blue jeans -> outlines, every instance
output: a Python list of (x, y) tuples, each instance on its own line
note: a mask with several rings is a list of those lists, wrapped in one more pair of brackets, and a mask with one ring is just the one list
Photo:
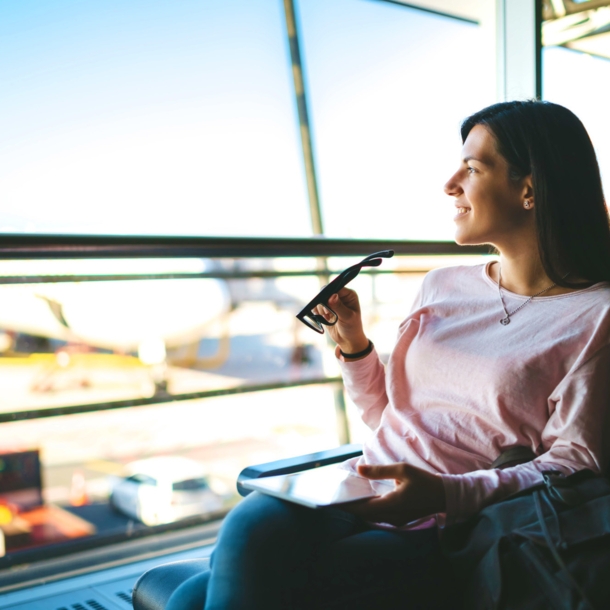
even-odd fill
[(351, 514), (337, 509), (314, 510), (254, 492), (230, 512), (222, 526), (211, 562), (211, 571), (202, 578), (201, 605), (205, 610), (260, 609), (270, 610), (344, 608), (349, 610), (407, 608), (427, 609), (455, 608), (459, 605), (449, 569), (440, 551), (436, 529), (402, 532), (372, 529)]

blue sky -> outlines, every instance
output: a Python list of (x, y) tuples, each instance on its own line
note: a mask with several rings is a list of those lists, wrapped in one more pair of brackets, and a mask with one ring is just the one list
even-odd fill
[(310, 92), (316, 149), (318, 153), (321, 197), (324, 204), (327, 232), (333, 235), (405, 239), (453, 239), (453, 201), (444, 194), (443, 185), (456, 168), (460, 157), (459, 125), (467, 115), (495, 101), (494, 67), (482, 59), (485, 41), (478, 26), (383, 2), (344, 0), (308, 0), (300, 3), (303, 44)]
[[(0, 232), (43, 232), (306, 236), (311, 233), (307, 198), (281, 0), (143, 0), (91, 2), (84, 0), (22, 0), (0, 4)], [(324, 221), (328, 236), (419, 239), (452, 239), (452, 205), (441, 189), (460, 157), (459, 123), (465, 116), (494, 101), (494, 76), (478, 26), (372, 0), (305, 0), (297, 4)], [(591, 82), (575, 88), (562, 76), (568, 68), (584, 81), (583, 60), (545, 53), (549, 97), (575, 109), (600, 145), (609, 140), (606, 123), (600, 119), (603, 95), (582, 95)]]
[(60, 230), (88, 232), (218, 234), (230, 233), (233, 222), (244, 232), (265, 234), (264, 218), (275, 215), (280, 231), (288, 224), (307, 234), (308, 215), (280, 2), (233, 0), (218, 2), (52, 2), (0, 3), (0, 34), (0, 190), (3, 215), (20, 230)]

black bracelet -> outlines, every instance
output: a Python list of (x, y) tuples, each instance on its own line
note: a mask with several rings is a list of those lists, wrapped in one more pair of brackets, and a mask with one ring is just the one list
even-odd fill
[(358, 358), (363, 357), (371, 353), (374, 347), (374, 346), (371, 340), (369, 340), (368, 346), (363, 350), (357, 353), (346, 353), (339, 349), (341, 355), (345, 358), (350, 359), (354, 359)]

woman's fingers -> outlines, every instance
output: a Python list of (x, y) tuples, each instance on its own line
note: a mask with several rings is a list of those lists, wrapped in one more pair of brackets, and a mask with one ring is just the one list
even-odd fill
[(354, 314), (360, 314), (360, 308), (358, 296), (356, 292), (347, 288), (342, 288), (339, 292), (331, 296), (328, 303), (334, 308), (340, 318), (348, 318)]
[(360, 314), (359, 304), (357, 295), (354, 291), (344, 288), (338, 293), (331, 295), (326, 304), (320, 304), (315, 307), (313, 312), (323, 316), (328, 319), (329, 317), (334, 318), (333, 311), (341, 321), (346, 321)]
[(369, 465), (363, 464), (358, 466), (358, 473), (365, 478), (374, 479), (383, 479), (408, 480), (412, 474), (410, 465), (403, 463), (392, 463), (394, 464), (382, 465)]
[(323, 305), (318, 305), (313, 310), (315, 314), (321, 315), (328, 321), (330, 321), (334, 320), (336, 316), (329, 310)]
[(373, 522), (383, 522), (395, 525), (401, 525), (422, 517), (445, 511), (446, 505), (444, 485), (441, 477), (405, 463), (396, 463), (384, 465), (358, 465), (358, 473), (362, 476), (369, 479), (394, 479), (396, 483), (396, 489), (384, 495), (356, 505), (346, 507), (346, 510)]
[(326, 304), (320, 304), (313, 308), (313, 314), (323, 316), (324, 320), (329, 323), (326, 328), (331, 338), (347, 353), (356, 353), (363, 350), (369, 342), (363, 331), (358, 297), (355, 291), (344, 288), (337, 293), (331, 296)]
[(354, 310), (344, 305), (340, 298), (335, 294), (330, 297), (328, 302), (328, 306), (332, 308), (336, 313), (340, 321), (343, 322), (349, 321), (355, 314)]

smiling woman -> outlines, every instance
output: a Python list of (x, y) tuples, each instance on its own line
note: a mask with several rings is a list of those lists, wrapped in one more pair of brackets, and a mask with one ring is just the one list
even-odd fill
[(455, 241), (461, 245), (488, 243), (492, 244), (498, 248), (499, 242), (509, 240), (514, 241), (517, 231), (535, 231), (534, 216), (524, 210), (524, 200), (531, 196), (531, 180), (524, 178), (517, 180), (511, 180), (508, 162), (497, 150), (496, 140), (492, 133), (482, 125), (476, 125), (469, 134), (463, 146), (464, 157), (459, 169), (450, 179), (445, 186), (445, 193), (454, 197), (457, 210)]
[[(412, 607), (454, 608), (460, 588), (440, 551), (436, 526), (464, 520), (491, 504), (540, 482), (545, 469), (567, 474), (586, 469), (605, 473), (609, 464), (604, 442), (610, 432), (610, 423), (604, 413), (610, 397), (610, 230), (594, 150), (580, 121), (567, 109), (548, 103), (533, 101), (496, 104), (471, 116), (462, 124), (462, 163), (446, 184), (446, 193), (457, 200), (456, 237), (459, 244), (492, 244), (499, 252), (499, 263), (434, 270), (427, 275), (411, 312), (400, 325), (397, 342), (385, 367), (364, 331), (358, 295), (345, 286), (327, 301), (338, 320), (327, 331), (335, 342), (346, 389), (372, 432), (361, 457), (349, 460), (343, 467), (364, 478), (394, 480), (395, 488), (383, 496), (318, 512), (255, 492), (246, 498), (225, 520), (207, 577), (206, 608), (267, 607), (399, 608)], [(533, 459), (497, 467), (499, 455), (518, 446)], [(352, 347), (368, 345), (372, 348), (352, 359)], [(318, 315), (331, 316), (330, 311), (317, 307)]]
[[(608, 229), (608, 217), (596, 155), (587, 131), (580, 120), (569, 110), (559, 105), (546, 102), (513, 102), (508, 104), (497, 104), (481, 111), (464, 121), (461, 132), (464, 145), (464, 159), (468, 180), (455, 183), (456, 173), (446, 185), (446, 193), (456, 197), (456, 204), (470, 202), (473, 222), (488, 209), (495, 218), (495, 228), (487, 227), (488, 234), (474, 238), (460, 237), (462, 226), (458, 223), (456, 237), (458, 243), (490, 243), (508, 258), (515, 259), (521, 267), (528, 261), (538, 261), (539, 288), (541, 283), (550, 280), (558, 285), (551, 294), (558, 294), (596, 282), (610, 280), (610, 233)], [(476, 202), (482, 189), (488, 193), (488, 203)], [(526, 295), (537, 287), (521, 285)]]

